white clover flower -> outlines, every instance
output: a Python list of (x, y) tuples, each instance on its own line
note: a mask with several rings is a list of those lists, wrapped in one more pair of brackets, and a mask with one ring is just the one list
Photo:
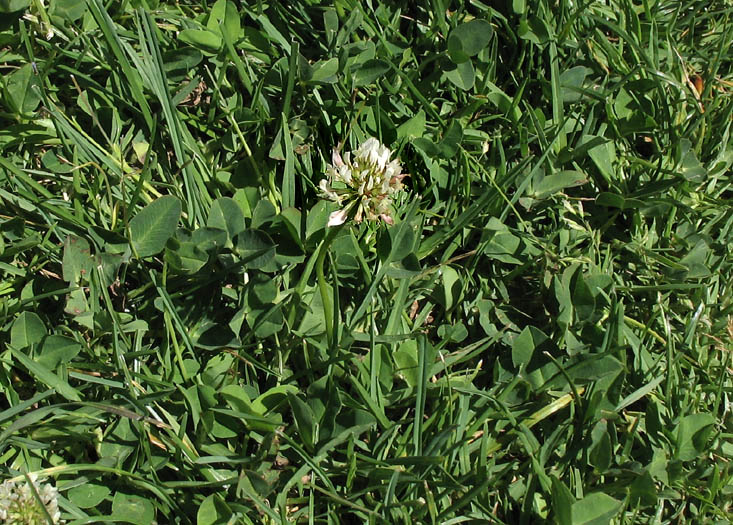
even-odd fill
[(341, 156), (338, 149), (332, 151), (332, 163), (328, 165), (326, 172), (328, 178), (321, 180), (319, 185), (321, 197), (338, 203), (342, 208), (329, 215), (328, 227), (343, 224), (354, 210), (354, 220), (359, 223), (366, 217), (367, 221), (380, 219), (389, 224), (393, 224), (392, 211), (392, 196), (403, 187), (401, 181), (406, 175), (401, 173), (401, 166), (398, 159), (389, 161), (393, 152), (375, 138), (369, 138), (355, 152), (348, 152)]
[[(20, 525), (47, 525), (46, 515), (40, 507), (32, 492), (30, 485), (25, 481), (18, 483), (8, 480), (0, 484), (0, 523)], [(65, 522), (59, 519), (61, 515), (58, 505), (58, 491), (52, 484), (38, 484), (36, 474), (29, 474), (29, 477), (54, 524), (61, 524)]]

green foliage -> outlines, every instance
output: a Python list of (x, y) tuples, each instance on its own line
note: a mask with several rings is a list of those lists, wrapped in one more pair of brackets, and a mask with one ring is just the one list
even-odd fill
[[(731, 7), (725, 1), (472, 2), (233, 2), (0, 0), (2, 74), (0, 119), (0, 477), (18, 479), (33, 472), (57, 486), (66, 522), (189, 523), (558, 523), (564, 525), (619, 523), (725, 523), (732, 519), (731, 321), (733, 216), (731, 209)], [(349, 222), (339, 229), (326, 227), (335, 204), (319, 199), (318, 186), (335, 149), (351, 152), (369, 136), (378, 137), (401, 161), (408, 191), (395, 204), (395, 225)]]
[(154, 255), (163, 250), (167, 241), (173, 236), (181, 214), (181, 204), (178, 198), (171, 196), (163, 196), (148, 205), (131, 219), (129, 225), (129, 234), (133, 252), (139, 257), (146, 257)]

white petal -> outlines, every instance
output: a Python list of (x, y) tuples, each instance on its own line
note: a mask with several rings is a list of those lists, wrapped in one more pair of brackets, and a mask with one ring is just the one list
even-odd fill
[(380, 144), (378, 140), (374, 137), (370, 137), (360, 146), (359, 151), (364, 154), (368, 154), (375, 150), (379, 148)]
[(344, 164), (340, 167), (338, 171), (338, 178), (348, 185), (351, 185), (352, 181), (352, 173), (348, 166)]
[(377, 164), (380, 170), (384, 170), (388, 162), (391, 155), (391, 151), (386, 146), (382, 145), (381, 146), (378, 151), (378, 160)]
[(328, 182), (325, 178), (320, 181), (319, 187), (321, 191), (321, 197), (332, 201), (339, 202), (340, 200), (339, 195), (334, 191), (331, 188), (328, 184)]
[(388, 163), (385, 168), (385, 176), (390, 179), (393, 177), (399, 176), (401, 172), (401, 168), (400, 164), (398, 160), (394, 160)]
[(370, 138), (359, 146), (355, 153), (356, 159), (364, 163), (374, 163), (374, 159), (376, 154), (376, 151), (380, 145), (378, 140), (372, 137)]
[(346, 220), (348, 216), (348, 209), (344, 209), (333, 212), (329, 215), (329, 219), (327, 225), (329, 227), (337, 226), (343, 224)]

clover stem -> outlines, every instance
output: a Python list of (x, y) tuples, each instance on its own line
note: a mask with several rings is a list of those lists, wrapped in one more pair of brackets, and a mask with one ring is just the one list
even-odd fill
[(329, 348), (334, 344), (334, 312), (332, 299), (329, 295), (328, 288), (324, 273), (324, 262), (330, 246), (337, 233), (341, 230), (343, 224), (330, 228), (319, 249), (318, 256), (316, 260), (316, 269), (318, 286), (320, 291), (324, 312), (324, 319), (326, 326), (326, 331)]

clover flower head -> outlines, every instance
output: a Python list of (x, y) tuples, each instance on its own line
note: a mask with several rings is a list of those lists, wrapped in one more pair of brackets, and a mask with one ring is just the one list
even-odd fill
[(355, 208), (354, 219), (357, 223), (363, 220), (380, 220), (393, 225), (392, 210), (392, 200), (395, 193), (403, 188), (401, 180), (407, 175), (401, 173), (401, 166), (398, 159), (390, 160), (392, 151), (373, 137), (367, 140), (353, 152), (348, 152), (341, 156), (338, 147), (332, 151), (332, 162), (326, 168), (327, 179), (320, 180), (320, 197), (336, 202), (342, 207), (329, 216), (328, 226), (336, 226), (344, 223)]
[[(23, 525), (47, 525), (46, 515), (40, 507), (32, 492), (30, 485), (26, 481), (18, 483), (8, 480), (0, 484), (0, 523)], [(58, 505), (58, 491), (52, 484), (38, 484), (36, 474), (30, 474), (29, 476), (49, 515), (55, 524), (61, 524), (65, 522), (59, 519), (61, 515)]]

